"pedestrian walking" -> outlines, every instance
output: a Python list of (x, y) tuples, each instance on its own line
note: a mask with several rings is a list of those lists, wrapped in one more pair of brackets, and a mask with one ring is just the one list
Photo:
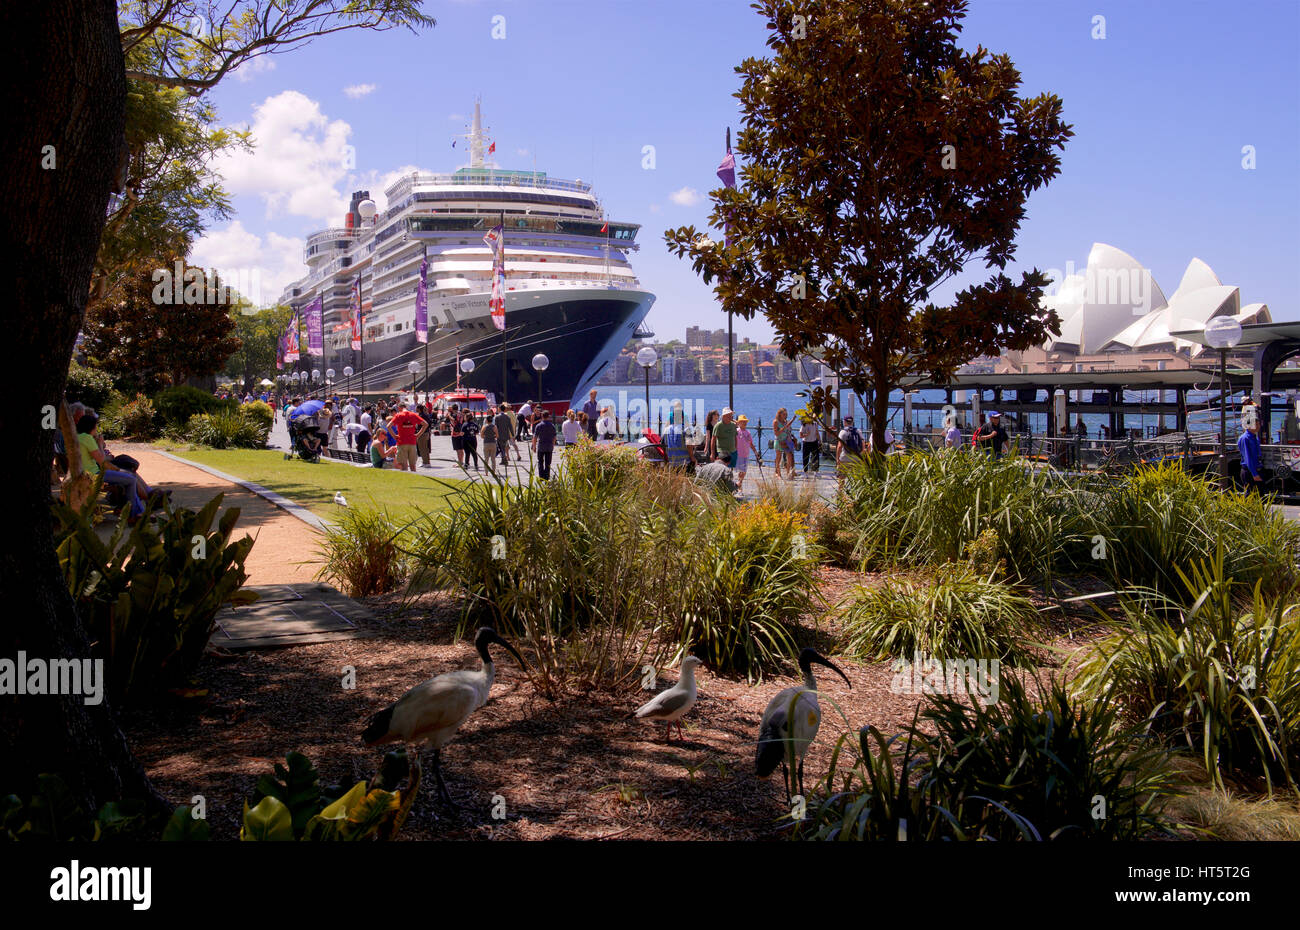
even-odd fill
[(528, 438), (529, 432), (532, 426), (533, 408), (531, 401), (527, 401), (518, 409), (518, 433), (515, 438), (519, 440)]
[(480, 437), (482, 441), (482, 456), (485, 469), (495, 473), (495, 460), (498, 436), (497, 427), (490, 411), (487, 419), (483, 422), (480, 432)]
[(805, 416), (800, 429), (800, 439), (802, 447), (802, 470), (805, 475), (809, 472), (810, 463), (814, 473), (819, 472), (820, 460), (820, 426), (813, 417)]
[(734, 413), (729, 406), (722, 410), (720, 421), (714, 425), (712, 432), (714, 453), (717, 459), (730, 467), (734, 468), (737, 461), (737, 426), (733, 419)]
[(475, 472), (479, 470), (478, 443), (479, 424), (477, 418), (467, 411), (461, 427), (462, 433), (462, 442), (464, 455), (467, 466), (472, 459)]
[(509, 465), (509, 452), (510, 442), (513, 435), (513, 425), (506, 409), (506, 405), (502, 403), (494, 418), (496, 429), (498, 450), (501, 457), (501, 463), (504, 467)]
[(1260, 426), (1259, 416), (1253, 416), (1246, 419), (1246, 428), (1239, 437), (1237, 444), (1241, 464), (1240, 477), (1244, 492), (1259, 494), (1261, 490), (1262, 480), (1261, 466), (1262, 462), (1262, 450), (1258, 434)]
[(458, 467), (465, 468), (464, 439), (462, 421), (458, 405), (453, 404), (449, 410), (451, 423), (450, 427), (452, 447), (456, 454)]
[(736, 420), (735, 442), (736, 454), (735, 471), (738, 489), (743, 491), (743, 487), (749, 460), (752, 454), (756, 461), (761, 461), (761, 454), (755, 444), (753, 436), (748, 429), (748, 417), (742, 414)]
[(396, 431), (397, 443), (397, 451), (395, 459), (398, 470), (415, 472), (417, 465), (417, 451), (418, 437), (427, 431), (427, 425), (415, 410), (415, 405), (411, 404), (409, 409), (397, 412), (389, 422), (389, 431)]
[(533, 431), (532, 446), (538, 465), (538, 474), (545, 480), (549, 480), (554, 446), (557, 433), (554, 425), (551, 421), (551, 412), (543, 409), (541, 422), (537, 424)]
[(597, 402), (597, 391), (593, 388), (589, 393), (589, 399), (583, 406), (582, 410), (586, 417), (586, 424), (589, 437), (594, 441), (597, 437), (597, 421), (600, 412)]
[(788, 479), (792, 480), (794, 476), (794, 450), (793, 425), (788, 419), (788, 413), (786, 407), (781, 407), (777, 411), (773, 421), (775, 470), (778, 479), (782, 474), (782, 464), (788, 464)]

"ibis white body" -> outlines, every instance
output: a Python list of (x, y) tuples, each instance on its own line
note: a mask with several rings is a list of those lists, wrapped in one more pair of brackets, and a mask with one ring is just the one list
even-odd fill
[(487, 702), (494, 679), (494, 663), (486, 662), (477, 670), (460, 670), (439, 675), (411, 688), (384, 714), (391, 711), (386, 734), (378, 742), (427, 743), (432, 749), (439, 749), (452, 739), (458, 729), (472, 713)]
[(786, 757), (792, 756), (796, 768), (797, 782), (802, 793), (802, 778), (803, 760), (819, 729), (821, 715), (817, 693), (818, 685), (811, 669), (811, 663), (822, 664), (832, 669), (849, 683), (846, 675), (836, 666), (811, 648), (806, 648), (800, 653), (799, 666), (804, 675), (802, 684), (783, 689), (769, 701), (762, 716), (756, 754), (756, 774), (765, 780), (774, 772), (778, 764), (784, 769), (787, 791), (791, 789)]

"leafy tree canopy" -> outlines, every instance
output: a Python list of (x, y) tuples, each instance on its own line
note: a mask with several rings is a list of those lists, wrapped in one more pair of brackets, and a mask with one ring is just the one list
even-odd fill
[[(956, 45), (966, 0), (827, 0), (814, 6), (794, 0), (760, 0), (751, 6), (767, 19), (773, 58), (748, 58), (737, 68), (744, 125), (738, 137), (739, 187), (714, 189), (711, 223), (727, 230), (728, 246), (688, 226), (664, 233), (671, 251), (690, 260), (727, 310), (748, 319), (761, 312), (771, 322), (786, 355), (813, 354), (841, 373), (844, 385), (878, 399), (871, 413), (877, 448), (882, 448), (889, 390), (924, 378), (945, 381), (970, 357), (1036, 345), (1060, 329), (1058, 317), (1038, 304), (1048, 278), (1035, 269), (1014, 281), (1001, 271), (1012, 258), (1028, 195), (1059, 174), (1059, 152), (1073, 132), (1061, 119), (1061, 102), (1055, 95), (1017, 96), (1021, 77), (1007, 56)], [(948, 307), (930, 302), (932, 292), (978, 258), (995, 274), (962, 290)]]

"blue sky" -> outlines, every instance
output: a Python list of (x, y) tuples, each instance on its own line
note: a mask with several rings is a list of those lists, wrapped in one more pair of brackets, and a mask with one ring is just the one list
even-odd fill
[[(325, 225), (340, 225), (349, 192), (366, 186), (377, 196), (385, 180), (401, 170), (449, 171), (464, 163), (462, 134), (478, 94), (502, 168), (536, 168), (553, 176), (592, 180), (611, 217), (643, 224), (633, 268), (659, 298), (648, 320), (661, 338), (682, 338), (687, 325), (726, 326), (725, 315), (686, 262), (666, 253), (662, 230), (684, 224), (705, 225), (726, 125), (738, 129), (734, 66), (747, 56), (765, 54), (763, 23), (744, 0), (488, 0), (425, 4), (439, 24), (429, 31), (345, 32), (248, 66), (212, 94), (223, 123), (252, 125), (258, 149), (220, 164), (238, 211), (233, 223), (215, 224), (195, 249), (194, 259), (209, 266), (260, 268), (267, 300), (278, 296), (279, 286), (301, 274), (301, 239)], [(1018, 242), (1020, 268), (1083, 268), (1094, 240), (1120, 247), (1149, 268), (1169, 296), (1191, 257), (1203, 258), (1225, 284), (1240, 286), (1243, 303), (1266, 302), (1275, 319), (1300, 319), (1300, 0), (973, 0), (960, 43), (1008, 54), (1022, 72), (1022, 94), (1056, 93), (1074, 130), (1057, 180), (1032, 196)], [(772, 329), (760, 319), (737, 322), (738, 333), (767, 341)], [(493, 16), (505, 16), (505, 39), (492, 39)], [(655, 169), (642, 168), (645, 145), (655, 146)], [(1243, 169), (1243, 146), (1254, 146), (1255, 169)], [(1105, 39), (1093, 39), (1095, 16), (1105, 16)], [(344, 145), (355, 148), (355, 166), (349, 168)]]

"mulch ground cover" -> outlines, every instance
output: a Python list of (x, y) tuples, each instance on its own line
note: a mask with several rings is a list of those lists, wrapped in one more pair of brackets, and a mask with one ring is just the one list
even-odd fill
[[(774, 693), (799, 681), (797, 668), (755, 684), (698, 669), (699, 700), (684, 721), (685, 739), (665, 740), (663, 727), (627, 718), (650, 694), (641, 690), (576, 694), (555, 702), (539, 697), (510, 657), (497, 649), (497, 680), (488, 703), (472, 715), (441, 754), (447, 786), (462, 808), (454, 811), (436, 803), (429, 754), (424, 754), (426, 779), (400, 839), (525, 839), (748, 840), (777, 838), (789, 815), (779, 770), (771, 782), (754, 775), (754, 754), (761, 713)], [(350, 784), (373, 776), (386, 747), (364, 747), (359, 739), (368, 717), (429, 676), (459, 668), (478, 668), (478, 658), (469, 642), (454, 640), (457, 606), (444, 595), (428, 595), (408, 605), (398, 595), (370, 599), (372, 638), (206, 657), (200, 668), (197, 696), (169, 698), (153, 707), (126, 711), (123, 722), (132, 748), (159, 790), (178, 804), (202, 794), (215, 839), (237, 839), (244, 798), (252, 796), (256, 780), (293, 749), (308, 755), (327, 784)], [(922, 695), (891, 691), (892, 663), (834, 658), (852, 681), (852, 689), (827, 669), (818, 679), (823, 691), (823, 727), (804, 764), (807, 789), (826, 772), (837, 736), (869, 723), (889, 735), (910, 723)], [(1101, 635), (1091, 606), (1045, 612), (1043, 672), (1062, 666), (1069, 653)], [(856, 583), (879, 584), (884, 578), (825, 567), (821, 572), (821, 592), (832, 606)], [(831, 609), (817, 626), (810, 623), (800, 633), (801, 642), (832, 656), (838, 631)], [(660, 675), (658, 688), (677, 679), (675, 668)], [(343, 687), (350, 668), (355, 670), (355, 688)]]

